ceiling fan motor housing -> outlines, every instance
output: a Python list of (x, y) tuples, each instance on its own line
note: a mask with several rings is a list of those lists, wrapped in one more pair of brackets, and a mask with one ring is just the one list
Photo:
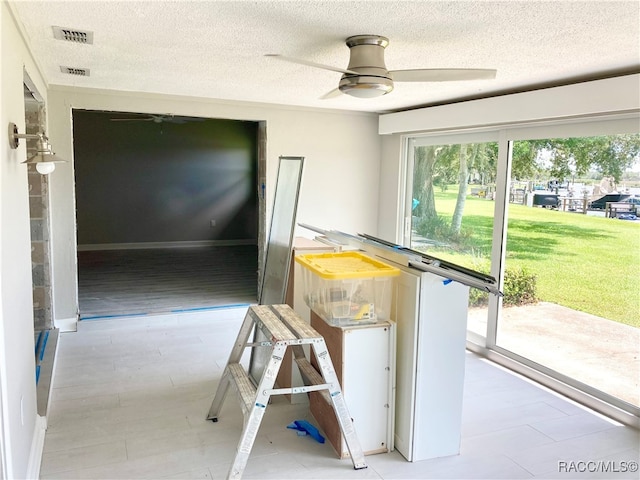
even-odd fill
[(347, 38), (346, 43), (350, 50), (350, 61), (347, 69), (357, 73), (357, 75), (344, 73), (339, 83), (339, 91), (356, 97), (367, 98), (381, 96), (393, 91), (393, 81), (386, 67), (384, 60), (384, 50), (389, 42), (386, 37), (375, 35), (358, 35)]

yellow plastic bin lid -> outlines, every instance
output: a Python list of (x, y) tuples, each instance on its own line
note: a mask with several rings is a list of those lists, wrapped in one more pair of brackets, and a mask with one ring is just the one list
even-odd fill
[(295, 261), (322, 278), (333, 280), (362, 278), (375, 277), (396, 276), (400, 274), (400, 270), (396, 268), (358, 252), (340, 252), (336, 253), (308, 254), (296, 256)]

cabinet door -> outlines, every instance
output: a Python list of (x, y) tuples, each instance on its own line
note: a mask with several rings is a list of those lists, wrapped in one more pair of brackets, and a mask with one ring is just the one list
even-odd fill
[(354, 422), (354, 426), (364, 452), (368, 454), (387, 452), (389, 448), (388, 427), (388, 419), (392, 402), (390, 398), (390, 383), (391, 375), (390, 366), (391, 326), (387, 323), (366, 328), (345, 328), (343, 340), (343, 385), (344, 397)]
[[(365, 455), (389, 452), (391, 440), (392, 390), (391, 356), (393, 352), (392, 342), (394, 338), (393, 326), (390, 322), (352, 327), (334, 327), (329, 325), (313, 311), (311, 317), (311, 325), (324, 339), (338, 378), (350, 416), (353, 420), (356, 433)], [(310, 411), (341, 459), (349, 455), (332, 407), (318, 392), (310, 392)], [(315, 365), (315, 359), (313, 354), (311, 362)]]

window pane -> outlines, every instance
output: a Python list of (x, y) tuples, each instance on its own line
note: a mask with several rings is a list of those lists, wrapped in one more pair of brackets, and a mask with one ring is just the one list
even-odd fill
[[(494, 199), (498, 146), (497, 142), (450, 144), (419, 146), (413, 149), (413, 174), (410, 247), (442, 259), (448, 260), (484, 273), (490, 273), (494, 208)], [(470, 301), (474, 311), (470, 316), (469, 329), (482, 337), (486, 337), (487, 311), (487, 295), (475, 289), (470, 290)]]
[(639, 405), (640, 344), (640, 223), (636, 216), (640, 195), (639, 161), (640, 135), (616, 135), (611, 136), (519, 141), (513, 143), (512, 178), (509, 199), (505, 273), (504, 306), (498, 325), (496, 345), (634, 405)]

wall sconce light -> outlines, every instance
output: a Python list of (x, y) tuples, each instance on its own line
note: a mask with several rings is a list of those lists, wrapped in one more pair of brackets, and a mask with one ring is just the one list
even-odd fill
[(28, 139), (37, 139), (36, 146), (37, 150), (35, 154), (22, 163), (27, 164), (35, 164), (36, 170), (43, 175), (47, 175), (55, 170), (55, 163), (62, 163), (67, 162), (54, 154), (47, 138), (43, 133), (31, 134), (19, 134), (17, 126), (13, 123), (9, 123), (9, 143), (12, 149), (18, 148), (19, 143), (19, 139), (23, 138)]

